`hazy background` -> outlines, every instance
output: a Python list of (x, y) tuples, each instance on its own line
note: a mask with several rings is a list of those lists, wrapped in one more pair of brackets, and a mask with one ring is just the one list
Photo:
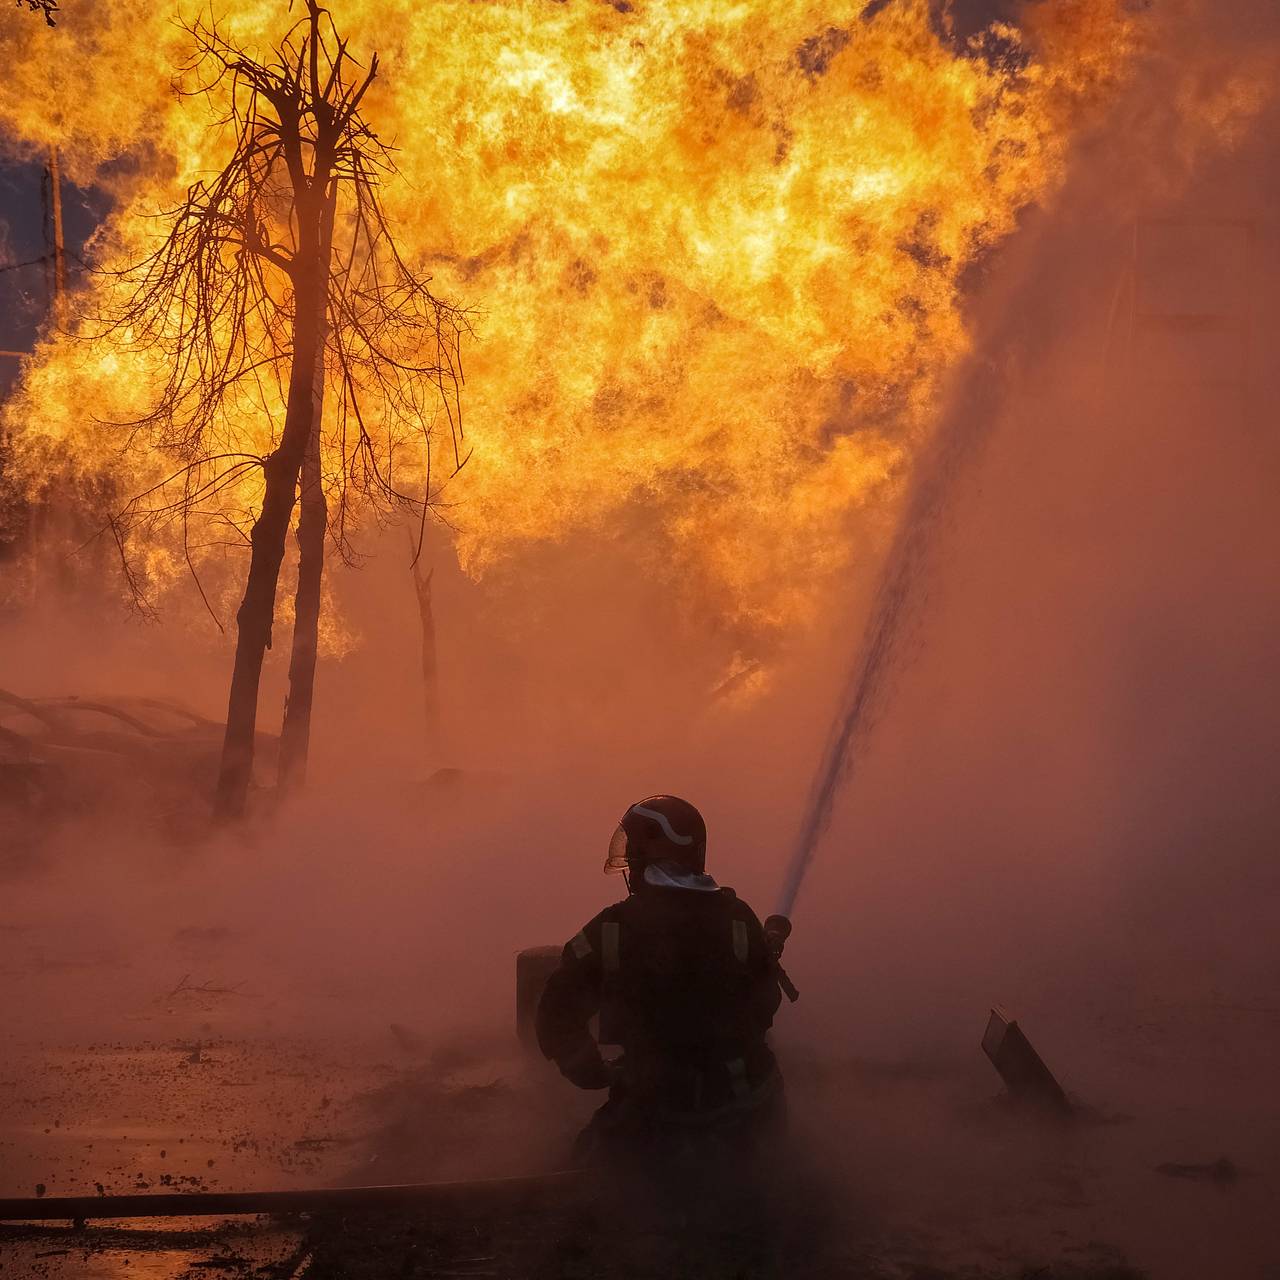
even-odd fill
[[(778, 1017), (784, 1064), (842, 1057), (909, 1062), (964, 1061), (979, 1079), (978, 1043), (991, 1002), (1018, 1013), (1069, 1086), (1099, 1105), (1123, 1107), (1134, 1090), (1098, 1027), (1166, 1007), (1253, 1009), (1271, 1047), (1225, 1075), (1192, 1067), (1201, 1027), (1142, 1066), (1175, 1097), (1261, 1102), (1280, 1000), (1277, 937), (1280, 725), (1277, 668), (1280, 437), (1276, 424), (1278, 116), (1268, 108), (1237, 147), (1189, 152), (1155, 81), (1138, 81), (1107, 133), (1084, 141), (1065, 189), (974, 280), (975, 355), (955, 385), (984, 385), (980, 421), (958, 394), (941, 428), (972, 439), (918, 587), (892, 685), (798, 903), (788, 966), (804, 997)], [(257, 998), (236, 1017), (263, 1030), (375, 1031), (391, 1019), (435, 1037), (508, 1025), (516, 950), (565, 939), (622, 888), (599, 873), (612, 827), (628, 803), (659, 789), (687, 795), (707, 816), (710, 869), (765, 914), (772, 908), (818, 757), (870, 606), (896, 512), (880, 511), (850, 530), (875, 554), (827, 601), (819, 624), (771, 655), (770, 684), (754, 701), (710, 700), (724, 646), (713, 618), (689, 616), (644, 574), (640, 527), (542, 549), (477, 583), (461, 576), (440, 539), (433, 545), (445, 747), (428, 759), (419, 746), (418, 622), (400, 529), (362, 571), (330, 570), (360, 644), (319, 669), (311, 789), (294, 807), (243, 832), (172, 846), (98, 820), (71, 825), (38, 855), (5, 865), (2, 946), (11, 1026), (78, 1035), (105, 1033), (182, 976), (245, 985)], [(108, 691), (168, 694), (221, 717), (230, 646), (199, 630), (140, 624), (56, 595), (0, 630), (1, 682), (25, 694)], [(1215, 65), (1273, 37), (1263, 7), (1185, 26), (1210, 88)], [(1231, 316), (1240, 332), (1155, 332), (1142, 312)], [(264, 688), (263, 724), (275, 724), (284, 654), (275, 652)], [(437, 766), (460, 768), (458, 779), (427, 783)]]
[[(1274, 421), (1276, 118), (1264, 115), (1243, 145), (1188, 162), (1151, 93), (1139, 82), (1108, 133), (1085, 141), (1068, 185), (974, 280), (975, 356), (956, 384), (984, 386), (980, 422), (960, 396), (941, 428), (973, 437), (917, 593), (894, 684), (797, 907), (793, 966), (806, 1000), (785, 1018), (786, 1034), (834, 1036), (856, 1043), (968, 1047), (990, 1000), (1007, 1000), (1043, 1021), (1075, 990), (1274, 984), (1276, 677), (1277, 436)], [(144, 968), (140, 952), (197, 916), (232, 928), (244, 956), (218, 965), (305, 983), (332, 965), (351, 991), (398, 974), (410, 990), (445, 963), (448, 992), (423, 996), (422, 1016), (489, 1017), (506, 999), (514, 950), (567, 936), (621, 886), (598, 875), (612, 824), (630, 801), (660, 788), (690, 796), (708, 816), (712, 870), (768, 912), (847, 667), (854, 658), (895, 514), (883, 510), (850, 531), (869, 548), (864, 569), (828, 600), (819, 624), (770, 657), (770, 684), (756, 700), (710, 699), (725, 648), (714, 618), (692, 616), (643, 575), (642, 529), (547, 547), (476, 583), (460, 575), (441, 536), (432, 545), (445, 725), (443, 750), (425, 759), (419, 744), (418, 625), (401, 530), (390, 530), (364, 570), (331, 569), (331, 583), (359, 640), (349, 657), (320, 664), (311, 792), (273, 827), (171, 850), (96, 824), (46, 851), (44, 864), (10, 878), (10, 909), (85, 911), (76, 946), (97, 935)], [(167, 693), (220, 717), (230, 649), (210, 628), (140, 624), (51, 592), (0, 633), (5, 683), (24, 693)], [(1248, 334), (1146, 332), (1141, 311), (1221, 313), (1247, 320)], [(275, 653), (261, 704), (269, 728), (281, 701), (282, 653)], [(441, 764), (465, 771), (454, 786), (423, 786)]]

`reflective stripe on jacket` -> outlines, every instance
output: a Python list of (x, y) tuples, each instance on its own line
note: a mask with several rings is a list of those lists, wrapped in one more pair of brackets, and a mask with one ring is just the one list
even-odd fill
[(574, 1063), (576, 1072), (598, 1051), (588, 1024), (599, 1013), (601, 1042), (623, 1049), (623, 1087), (630, 1098), (666, 1111), (696, 1112), (755, 1105), (767, 1090), (777, 1070), (765, 1037), (781, 999), (761, 926), (755, 914), (729, 890), (698, 894), (649, 886), (598, 914), (564, 949), (559, 967), (546, 986), (537, 1015), (537, 1036), (544, 1055), (562, 1064)]

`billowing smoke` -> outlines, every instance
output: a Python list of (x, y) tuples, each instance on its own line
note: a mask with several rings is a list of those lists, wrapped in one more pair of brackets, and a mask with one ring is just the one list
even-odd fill
[[(688, 795), (709, 820), (711, 869), (766, 914), (780, 890), (823, 746), (876, 605), (879, 573), (919, 484), (932, 484), (928, 533), (910, 573), (892, 651), (798, 900), (788, 962), (803, 999), (780, 1014), (779, 1045), (797, 1066), (796, 1110), (833, 1116), (876, 1152), (895, 1145), (850, 1099), (805, 1103), (812, 1062), (958, 1063), (968, 1099), (995, 1091), (975, 1048), (989, 1004), (1000, 1001), (1022, 1016), (1068, 1084), (1105, 1112), (1138, 1108), (1152, 1069), (1119, 1053), (1111, 1029), (1173, 1008), (1272, 1010), (1280, 965), (1274, 946), (1277, 721), (1277, 436), (1268, 416), (1274, 395), (1278, 114), (1262, 93), (1280, 38), (1266, 6), (1153, 6), (1126, 12), (1147, 31), (1127, 85), (1065, 152), (1061, 185), (965, 274), (959, 310), (972, 350), (938, 381), (930, 436), (897, 489), (839, 519), (859, 553), (818, 578), (813, 604), (743, 657), (734, 610), (703, 609), (668, 563), (655, 567), (655, 514), (634, 494), (601, 522), (529, 544), (476, 579), (461, 570), (443, 534), (432, 546), (444, 720), (436, 747), (422, 752), (417, 617), (401, 528), (369, 541), (380, 554), (361, 572), (334, 569), (331, 583), (354, 643), (321, 664), (311, 793), (248, 831), (168, 845), (154, 833), (76, 819), (6, 868), (14, 972), (22, 973), (29, 1026), (108, 1029), (186, 973), (251, 988), (237, 1025), (377, 1034), (391, 1020), (432, 1037), (507, 1026), (514, 951), (569, 936), (617, 887), (598, 875), (613, 822), (628, 802), (657, 789)], [(219, 641), (93, 616), (77, 598), (54, 593), (7, 621), (0, 639), (4, 681), (29, 694), (117, 689), (184, 697), (217, 717), (228, 657)], [(1200, 1087), (1198, 1037), (1237, 1034), (1199, 1025), (1163, 1052), (1165, 1104)], [(919, 1170), (896, 1170), (904, 1195), (945, 1196)], [(1207, 1142), (1250, 1144), (1233, 1111)], [(940, 1150), (904, 1119), (902, 1144), (933, 1159)], [(914, 1098), (884, 1086), (888, 1115), (910, 1113)], [(279, 705), (281, 672), (271, 667), (263, 706)], [(747, 679), (725, 674), (736, 653)]]

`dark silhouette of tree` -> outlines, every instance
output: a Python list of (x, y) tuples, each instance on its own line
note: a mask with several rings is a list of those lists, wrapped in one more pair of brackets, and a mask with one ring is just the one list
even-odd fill
[(424, 572), (421, 541), (409, 530), (410, 569), (419, 613), (421, 633), (420, 658), (423, 700), (423, 733), (424, 759), (429, 762), (440, 757), (442, 737), (437, 640), (433, 596), (434, 566)]
[(17, 0), (17, 7), (26, 7), (33, 13), (38, 12), (43, 14), (47, 24), (52, 27), (57, 25), (54, 16), (59, 10), (58, 0)]
[[(461, 465), (459, 344), (467, 326), (464, 313), (433, 295), (428, 282), (401, 255), (380, 203), (379, 183), (395, 170), (388, 149), (365, 123), (360, 107), (380, 68), (376, 55), (361, 69), (318, 0), (306, 0), (306, 12), (267, 62), (234, 47), (213, 21), (190, 24), (197, 51), (184, 93), (224, 98), (235, 146), (221, 173), (190, 188), (157, 251), (125, 275), (129, 300), (112, 318), (115, 333), (164, 353), (168, 376), (153, 411), (130, 425), (180, 464), (162, 487), (177, 494), (160, 511), (185, 517), (257, 469), (263, 478), (261, 506), (249, 534), (250, 564), (240, 609), (224, 746), (215, 797), (215, 816), (232, 819), (243, 812), (251, 779), (260, 674), (271, 641), (280, 568), (301, 478), (300, 565), (289, 695), (281, 741), (281, 780), (290, 787), (306, 773), (326, 528), (340, 554), (350, 557), (348, 530), (354, 508), (368, 501), (425, 514), (431, 491), (418, 498), (396, 488), (389, 461), (408, 444), (429, 451), (433, 420), (443, 416), (450, 432), (455, 468)], [(284, 398), (284, 412), (266, 457), (245, 448), (229, 422), (255, 407), (268, 414)], [(333, 409), (323, 434), (322, 406), (328, 389)], [(143, 509), (137, 499), (122, 514), (122, 525)]]

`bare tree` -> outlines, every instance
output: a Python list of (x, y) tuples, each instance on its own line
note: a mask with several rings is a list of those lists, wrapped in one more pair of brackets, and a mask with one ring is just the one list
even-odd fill
[[(379, 183), (394, 170), (391, 155), (361, 115), (361, 105), (379, 70), (377, 55), (361, 70), (319, 0), (306, 0), (306, 14), (291, 28), (270, 60), (260, 61), (231, 44), (214, 21), (189, 26), (197, 50), (183, 92), (226, 99), (232, 156), (215, 177), (192, 185), (154, 253), (125, 275), (130, 295), (112, 325), (130, 343), (159, 349), (167, 359), (167, 379), (152, 412), (131, 425), (179, 463), (159, 491), (177, 495), (155, 504), (155, 490), (132, 501), (121, 519), (182, 515), (212, 501), (251, 471), (261, 469), (262, 503), (249, 533), (250, 563), (241, 606), (214, 815), (227, 819), (243, 813), (251, 777), (261, 668), (271, 642), (279, 575), (300, 480), (303, 476), (297, 627), (282, 748), (282, 777), (295, 781), (305, 770), (326, 526), (341, 554), (348, 555), (352, 508), (370, 498), (425, 514), (425, 502), (395, 487), (392, 462), (407, 446), (430, 450), (432, 426), (441, 416), (448, 425), (456, 467), (461, 465), (458, 348), (467, 323), (461, 311), (431, 294), (429, 283), (401, 255), (380, 203)], [(285, 410), (266, 457), (245, 448), (232, 425), (250, 412), (276, 414), (282, 399)], [(326, 385), (332, 390), (333, 411), (326, 426), (321, 413)]]
[(59, 11), (59, 0), (17, 0), (17, 7), (21, 8), (25, 6), (32, 12), (42, 13), (48, 26), (52, 27), (57, 25), (54, 15)]
[(423, 726), (425, 758), (428, 762), (438, 754), (442, 745), (437, 644), (433, 597), (434, 566), (424, 572), (420, 544), (409, 531), (410, 567), (416, 600), (418, 605), (421, 633), (420, 661), (423, 691)]
[[(282, 726), (277, 767), (279, 789), (283, 794), (301, 787), (308, 763), (315, 670), (318, 655), (324, 560), (328, 513), (322, 465), (321, 424), (323, 419), (324, 365), (321, 359), (316, 362), (313, 393), (314, 420), (301, 465), (299, 511), (296, 535), (299, 554), (288, 692)], [(331, 200), (323, 213), (321, 233), (322, 253), (331, 256), (335, 207)], [(327, 329), (320, 334), (323, 345)]]

